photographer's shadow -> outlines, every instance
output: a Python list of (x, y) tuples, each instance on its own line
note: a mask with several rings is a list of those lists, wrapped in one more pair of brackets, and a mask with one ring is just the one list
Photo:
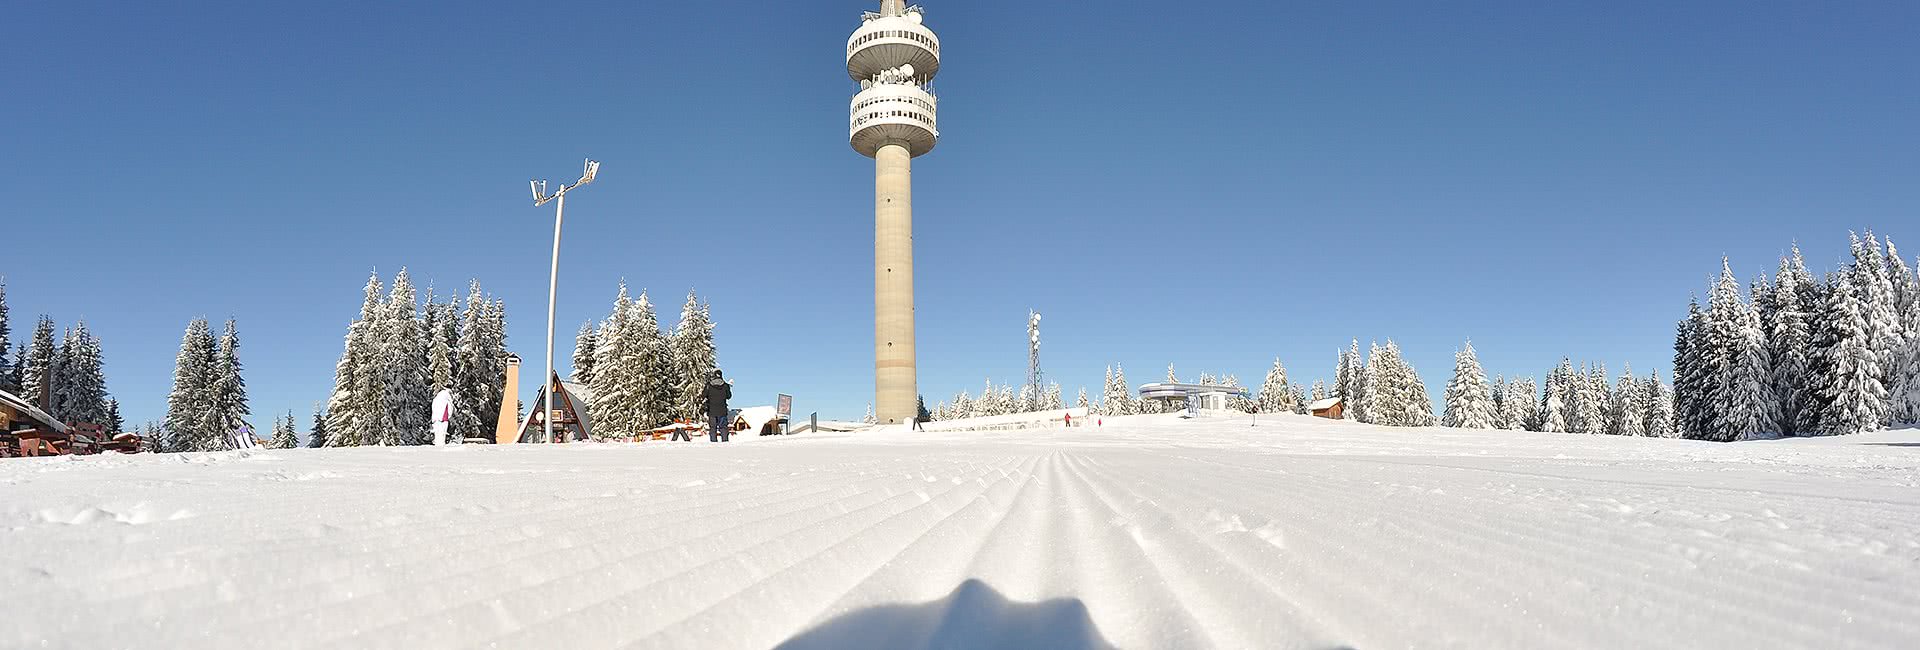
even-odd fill
[(905, 649), (940, 650), (970, 648), (1073, 650), (1113, 648), (1097, 631), (1084, 604), (1079, 599), (1058, 599), (1035, 603), (1012, 602), (978, 579), (969, 579), (943, 600), (914, 605), (883, 605), (856, 611), (832, 619), (777, 646), (778, 650)]

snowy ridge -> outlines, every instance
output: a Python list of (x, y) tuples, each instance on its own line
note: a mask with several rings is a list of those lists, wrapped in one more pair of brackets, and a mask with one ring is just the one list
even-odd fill
[(1285, 415), (1186, 422), (1172, 416), (1107, 417), (1106, 427), (1038, 431), (798, 436), (743, 445), (667, 444), (334, 449), (153, 456), (28, 459), (1, 461), (1, 597), (12, 603), (61, 603), (0, 622), (0, 647), (196, 647), (602, 647), (920, 647), (1025, 641), (1052, 647), (1376, 648), (1381, 647), (1914, 647), (1920, 632), (1920, 431), (1729, 445), (1680, 440), (1440, 429), (1389, 429)]

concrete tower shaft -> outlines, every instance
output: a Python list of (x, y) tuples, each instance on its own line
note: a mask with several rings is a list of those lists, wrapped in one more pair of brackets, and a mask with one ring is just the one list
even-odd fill
[(915, 329), (911, 169), (912, 159), (930, 152), (938, 142), (937, 99), (926, 86), (939, 71), (939, 39), (923, 22), (921, 11), (898, 0), (884, 0), (878, 13), (867, 12), (864, 24), (849, 37), (846, 54), (849, 75), (862, 86), (850, 103), (849, 142), (858, 153), (875, 159), (875, 416), (883, 423), (896, 424), (910, 421), (918, 415), (917, 356)]

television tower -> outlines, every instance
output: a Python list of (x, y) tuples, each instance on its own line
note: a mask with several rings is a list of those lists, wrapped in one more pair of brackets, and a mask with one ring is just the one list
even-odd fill
[(863, 25), (850, 36), (846, 49), (848, 74), (861, 85), (850, 106), (850, 144), (858, 153), (876, 160), (875, 213), (875, 328), (876, 416), (879, 423), (904, 423), (917, 416), (917, 375), (914, 325), (911, 184), (911, 159), (929, 153), (937, 143), (936, 99), (928, 86), (939, 70), (939, 38), (924, 25), (921, 7), (909, 7), (901, 0), (882, 0), (879, 12), (865, 12)]

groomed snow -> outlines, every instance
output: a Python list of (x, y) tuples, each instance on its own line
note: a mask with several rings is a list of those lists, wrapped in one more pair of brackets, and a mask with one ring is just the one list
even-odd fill
[(1920, 648), (1920, 434), (1909, 432), (1733, 444), (1497, 431), (1395, 430), (1290, 416), (1194, 422), (1147, 415), (1092, 428), (1020, 432), (822, 434), (731, 443), (338, 449), (0, 460), (0, 647), (594, 647), (729, 648), (930, 647), (1324, 648), (1463, 647)]

